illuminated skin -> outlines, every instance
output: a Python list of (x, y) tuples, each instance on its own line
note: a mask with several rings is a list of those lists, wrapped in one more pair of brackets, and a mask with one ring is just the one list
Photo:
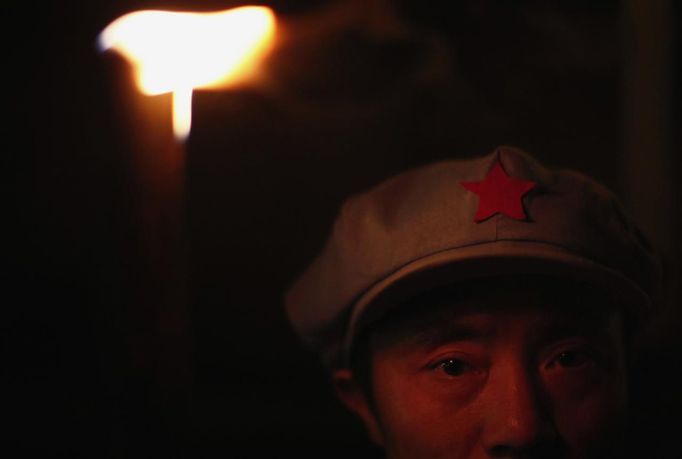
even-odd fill
[(602, 298), (536, 287), (528, 283), (509, 282), (495, 289), (483, 288), (455, 301), (444, 299), (428, 313), (369, 334), (372, 400), (368, 398), (351, 369), (337, 370), (334, 375), (337, 392), (344, 403), (362, 418), (373, 440), (384, 447), (389, 458), (525, 458), (544, 457), (559, 458), (616, 457), (622, 441), (627, 394), (621, 314), (614, 310), (598, 313)]

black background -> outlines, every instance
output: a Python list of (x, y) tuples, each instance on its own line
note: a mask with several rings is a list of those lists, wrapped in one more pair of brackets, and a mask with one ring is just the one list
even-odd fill
[[(118, 57), (98, 53), (94, 45), (98, 32), (122, 13), (145, 8), (214, 9), (242, 4), (238, 2), (180, 2), (92, 1), (29, 3), (9, 7), (9, 17), (18, 27), (5, 29), (6, 127), (3, 171), (10, 201), (5, 215), (7, 264), (2, 314), (5, 394), (2, 411), (12, 427), (3, 433), (21, 450), (92, 457), (252, 457), (290, 453), (299, 457), (378, 456), (358, 424), (334, 399), (323, 369), (290, 331), (281, 306), (285, 290), (320, 248), (342, 199), (387, 176), (436, 159), (484, 154), (501, 143), (524, 147), (548, 165), (580, 169), (606, 183), (636, 208), (650, 201), (660, 210), (657, 219), (642, 222), (663, 257), (671, 300), (641, 360), (633, 383), (635, 456), (666, 457), (672, 450), (680, 408), (678, 279), (680, 255), (680, 186), (678, 61), (675, 54), (680, 34), (679, 5), (671, 1), (670, 37), (638, 36), (627, 28), (638, 20), (622, 1), (477, 1), (425, 2), (402, 0), (392, 3), (411, 33), (406, 39), (374, 35), (351, 23), (335, 26), (318, 41), (295, 42), (273, 59), (274, 89), (195, 93), (193, 130), (187, 148), (183, 270), (187, 273), (188, 291), (176, 337), (166, 338), (158, 329), (165, 313), (155, 294), (166, 287), (147, 284), (141, 234), (148, 230), (138, 212), (138, 199), (147, 185), (136, 169), (124, 97), (140, 97), (125, 89), (127, 75)], [(645, 137), (665, 136), (660, 152), (631, 148), (632, 94), (649, 94), (631, 81), (633, 42), (666, 39), (671, 49), (662, 73), (668, 83), (658, 88), (667, 105), (660, 110), (661, 133), (644, 126)], [(329, 1), (266, 1), (290, 24), (329, 6)], [(639, 164), (623, 152), (664, 157), (667, 166), (633, 184), (625, 164)]]

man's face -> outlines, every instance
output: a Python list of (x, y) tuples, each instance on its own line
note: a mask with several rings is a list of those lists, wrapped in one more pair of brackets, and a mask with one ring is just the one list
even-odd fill
[(605, 312), (598, 296), (512, 282), (494, 289), (477, 289), (465, 298), (454, 301), (442, 300), (426, 314), (400, 321), (369, 335), (372, 396), (349, 403), (364, 419), (377, 442), (383, 444), (389, 458), (429, 458), (546, 457), (557, 458), (614, 457), (620, 444), (626, 405), (626, 385), (621, 318), (617, 312)]

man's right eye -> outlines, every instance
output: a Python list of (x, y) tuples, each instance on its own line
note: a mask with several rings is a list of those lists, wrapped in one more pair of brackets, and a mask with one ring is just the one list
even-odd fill
[(464, 361), (460, 359), (449, 359), (442, 361), (437, 365), (437, 369), (442, 371), (449, 376), (461, 376), (465, 373), (472, 369), (471, 368), (470, 365)]

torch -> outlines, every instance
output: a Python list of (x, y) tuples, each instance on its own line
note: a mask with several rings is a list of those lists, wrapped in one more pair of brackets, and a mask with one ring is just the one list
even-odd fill
[[(228, 10), (208, 13), (157, 11), (148, 10), (129, 13), (115, 20), (102, 31), (98, 39), (99, 50), (115, 50), (132, 65), (135, 85), (144, 96), (132, 91), (127, 81), (122, 87), (125, 96), (120, 98), (129, 127), (133, 167), (137, 180), (136, 201), (142, 265), (136, 269), (139, 296), (134, 315), (145, 325), (152, 324), (152, 329), (133, 336), (133, 354), (141, 359), (144, 367), (155, 369), (162, 391), (166, 396), (185, 385), (189, 376), (189, 350), (187, 298), (187, 270), (185, 229), (185, 142), (191, 131), (193, 91), (230, 88), (257, 83), (262, 75), (262, 65), (274, 42), (275, 20), (273, 12), (265, 7), (248, 6)], [(138, 340), (144, 340), (145, 344), (140, 347)], [(140, 348), (147, 348), (147, 356)]]

